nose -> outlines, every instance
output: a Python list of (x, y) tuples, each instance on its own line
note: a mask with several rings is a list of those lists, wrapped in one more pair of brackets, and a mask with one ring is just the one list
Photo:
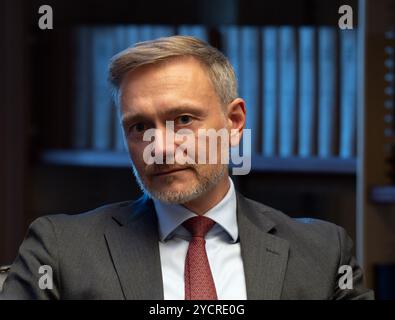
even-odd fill
[(165, 126), (167, 127), (162, 126), (158, 126), (155, 130), (154, 143), (154, 147), (150, 154), (154, 157), (158, 157), (163, 160), (163, 163), (168, 164), (174, 164), (175, 143), (174, 134), (174, 127)]

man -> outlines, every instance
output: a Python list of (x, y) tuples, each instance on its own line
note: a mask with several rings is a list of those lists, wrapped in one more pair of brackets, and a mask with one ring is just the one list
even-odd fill
[[(203, 129), (225, 130), (229, 136), (228, 146), (238, 146), (245, 123), (246, 108), (243, 100), (237, 96), (237, 87), (234, 73), (228, 61), (218, 50), (192, 37), (175, 36), (139, 44), (122, 52), (113, 58), (110, 68), (110, 76), (116, 103), (119, 108), (126, 140), (135, 176), (145, 195), (137, 201), (112, 204), (81, 215), (58, 215), (42, 217), (33, 222), (4, 286), (4, 298), (41, 299), (372, 299), (373, 292), (363, 287), (362, 273), (351, 253), (351, 242), (342, 228), (327, 222), (293, 219), (274, 209), (248, 199), (236, 192), (227, 170), (227, 164), (219, 160), (213, 163), (173, 160), (185, 153), (178, 148), (188, 139), (187, 146), (208, 138), (197, 133)], [(225, 153), (218, 142), (212, 148), (195, 144), (192, 150), (198, 154), (187, 154), (186, 160), (194, 160), (207, 152), (201, 159), (207, 159), (215, 149), (222, 157)], [(187, 134), (168, 139), (169, 131), (176, 133), (184, 130)], [(40, 266), (49, 270), (49, 274), (39, 273)], [(154, 141), (145, 138), (150, 131)], [(45, 282), (41, 277), (51, 275)]]

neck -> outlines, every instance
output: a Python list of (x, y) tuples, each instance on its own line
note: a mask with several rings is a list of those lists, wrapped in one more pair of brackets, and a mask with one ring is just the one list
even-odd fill
[(198, 215), (203, 215), (221, 201), (225, 196), (229, 189), (230, 185), (229, 180), (227, 172), (220, 181), (214, 187), (197, 198), (191, 201), (184, 203), (183, 206), (190, 210)]

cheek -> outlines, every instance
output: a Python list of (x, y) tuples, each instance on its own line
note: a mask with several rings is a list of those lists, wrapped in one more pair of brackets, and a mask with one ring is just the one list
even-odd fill
[(211, 180), (215, 174), (216, 175), (221, 169), (221, 165), (215, 164), (200, 164), (202, 165), (198, 165), (194, 168), (195, 173), (194, 174), (194, 181)]
[(196, 158), (199, 163), (205, 159), (207, 164), (217, 164), (223, 161), (227, 161), (227, 155), (229, 152), (229, 147), (230, 143), (229, 138), (229, 132), (225, 131), (226, 132), (219, 132), (217, 136), (213, 134), (210, 139), (210, 137), (206, 135), (201, 135), (197, 138), (196, 143)]
[(144, 166), (145, 165), (143, 157), (143, 154), (145, 146), (144, 144), (128, 142), (128, 151), (131, 159), (136, 167), (140, 168)]

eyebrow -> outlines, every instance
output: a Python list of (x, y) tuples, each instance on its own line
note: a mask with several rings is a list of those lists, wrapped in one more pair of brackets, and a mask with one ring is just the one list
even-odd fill
[[(159, 110), (159, 116), (172, 117), (181, 114), (185, 113), (189, 113), (197, 117), (204, 117), (207, 115), (207, 111), (198, 106), (190, 104), (183, 104), (181, 105), (167, 108), (163, 110)], [(123, 125), (134, 122), (143, 121), (150, 121), (150, 117), (145, 114), (141, 113), (124, 113), (121, 118), (121, 122)]]

